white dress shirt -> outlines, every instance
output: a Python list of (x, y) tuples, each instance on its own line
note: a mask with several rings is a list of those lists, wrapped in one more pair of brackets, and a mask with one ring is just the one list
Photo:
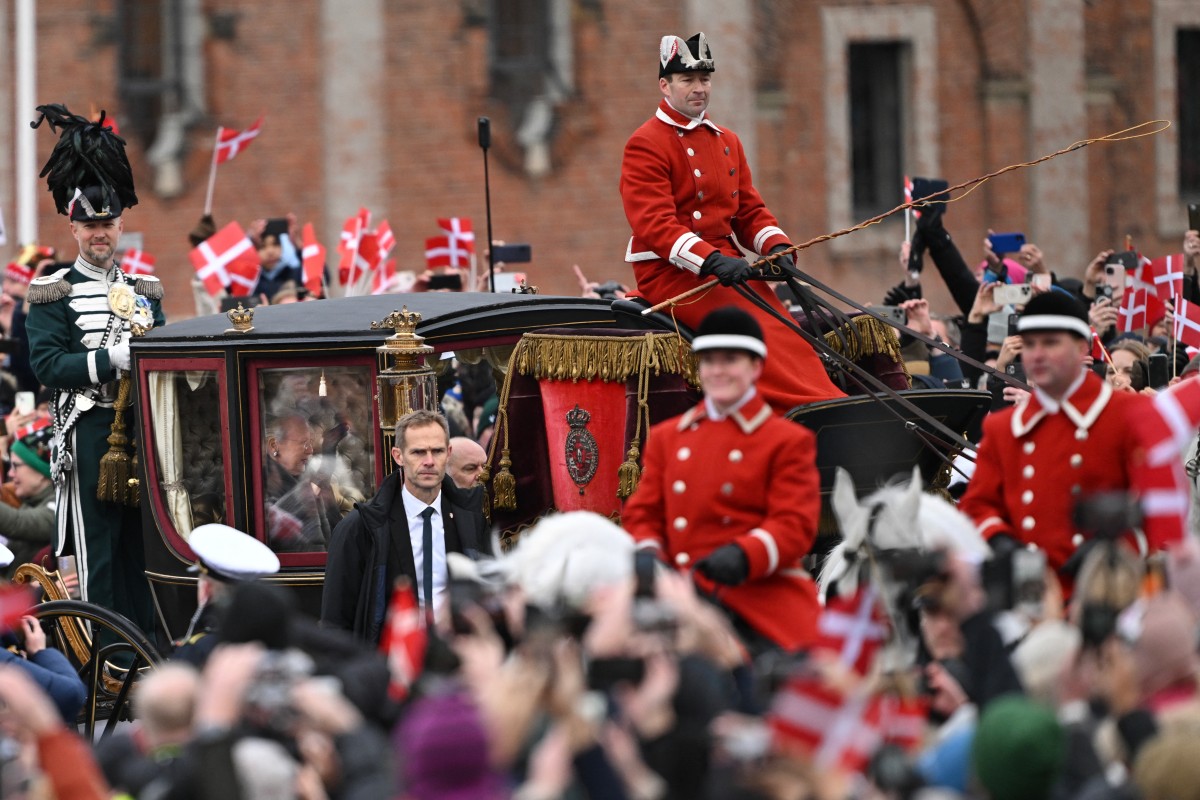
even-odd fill
[(446, 546), (442, 514), (440, 508), (440, 493), (431, 505), (417, 498), (402, 483), (402, 497), (409, 533), (415, 568), (417, 595), (423, 610), (425, 594), (423, 583), (424, 568), (423, 535), (424, 520), (422, 514), (426, 508), (431, 508), (435, 511), (431, 517), (433, 536), (433, 596), (435, 609), (441, 606), (447, 587), (447, 567)]

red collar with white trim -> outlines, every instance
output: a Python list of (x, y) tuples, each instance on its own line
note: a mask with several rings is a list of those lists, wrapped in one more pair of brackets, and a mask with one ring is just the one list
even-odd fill
[(708, 126), (718, 133), (725, 132), (710, 120), (706, 110), (699, 119), (689, 117), (676, 110), (664, 96), (660, 103), (655, 115), (658, 119), (670, 125), (687, 130), (692, 130), (703, 124)]
[[(773, 410), (763, 399), (760, 393), (756, 393), (737, 410), (729, 414), (726, 418), (735, 422), (743, 433), (749, 435), (762, 426), (773, 414)], [(682, 415), (677, 425), (677, 430), (682, 431), (694, 423), (711, 420), (707, 412), (706, 404), (702, 401)]]
[(1087, 430), (1094, 424), (1112, 396), (1112, 387), (1089, 370), (1076, 389), (1060, 401), (1057, 408), (1044, 406), (1038, 392), (1032, 393), (1025, 404), (1015, 409), (1012, 418), (1012, 434), (1018, 437), (1028, 434), (1044, 418), (1060, 412), (1066, 415), (1078, 429)]

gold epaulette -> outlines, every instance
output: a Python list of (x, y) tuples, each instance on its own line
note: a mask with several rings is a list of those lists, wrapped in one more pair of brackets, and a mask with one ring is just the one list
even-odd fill
[(70, 295), (71, 285), (65, 276), (69, 270), (65, 268), (50, 275), (38, 277), (31, 282), (27, 294), (27, 299), (32, 304), (43, 304), (58, 301)]
[(157, 277), (145, 275), (140, 275), (136, 277), (135, 286), (135, 292), (152, 300), (161, 300), (164, 293), (162, 285), (160, 281)]

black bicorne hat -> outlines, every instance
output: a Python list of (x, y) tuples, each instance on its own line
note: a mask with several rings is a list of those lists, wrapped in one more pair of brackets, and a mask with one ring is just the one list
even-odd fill
[(1037, 331), (1066, 331), (1088, 340), (1091, 340), (1091, 328), (1089, 324), (1087, 311), (1082, 304), (1062, 291), (1050, 291), (1032, 298), (1025, 306), (1024, 310), (1018, 320), (1018, 332), (1023, 333)]
[(39, 175), (46, 179), (59, 213), (67, 216), (74, 221), (92, 221), (118, 218), (124, 210), (137, 204), (131, 168), (125, 152), (125, 141), (106, 125), (103, 110), (98, 122), (73, 114), (59, 103), (37, 106), (40, 117), (30, 125), (36, 129), (44, 121), (61, 137)]
[(704, 317), (692, 342), (692, 348), (694, 352), (717, 349), (740, 350), (765, 358), (767, 351), (761, 326), (755, 318), (742, 309), (735, 306), (725, 306), (711, 312)]
[(659, 77), (664, 77), (669, 74), (697, 71), (711, 72), (715, 71), (715, 64), (704, 33), (700, 32), (685, 41), (678, 36), (668, 35), (661, 38), (659, 58), (660, 62)]

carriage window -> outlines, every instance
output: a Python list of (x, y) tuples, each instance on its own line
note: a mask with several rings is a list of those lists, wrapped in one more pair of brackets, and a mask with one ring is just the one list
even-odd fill
[(151, 423), (154, 430), (155, 460), (167, 511), (176, 531), (185, 538), (199, 525), (226, 520), (223, 443), (226, 438), (222, 429), (220, 410), (220, 395), (216, 372), (211, 370), (190, 371), (153, 371), (149, 373)]
[(278, 553), (325, 551), (333, 527), (356, 503), (372, 496), (375, 489), (375, 458), (371, 407), (374, 385), (371, 371), (368, 366), (306, 367), (260, 369), (258, 379), (261, 428), (263, 525), (268, 545)]

